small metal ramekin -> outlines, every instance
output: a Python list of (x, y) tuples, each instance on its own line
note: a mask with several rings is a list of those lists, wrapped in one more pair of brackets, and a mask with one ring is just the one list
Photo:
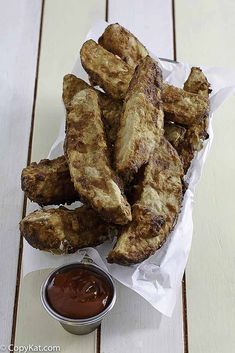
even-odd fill
[[(60, 323), (65, 330), (73, 334), (79, 335), (83, 335), (88, 334), (96, 329), (100, 324), (102, 320), (113, 307), (115, 303), (116, 299), (116, 290), (111, 276), (106, 272), (95, 264), (77, 263), (73, 263), (61, 266), (52, 271), (46, 279), (42, 285), (41, 290), (41, 301), (45, 309), (49, 315)], [(74, 268), (76, 267), (89, 269), (104, 277), (109, 283), (111, 288), (112, 293), (111, 294), (112, 296), (109, 304), (102, 312), (95, 316), (84, 319), (73, 319), (62, 316), (52, 309), (52, 308), (48, 302), (46, 293), (47, 291), (47, 287), (53, 277), (58, 273), (60, 273), (70, 268)]]

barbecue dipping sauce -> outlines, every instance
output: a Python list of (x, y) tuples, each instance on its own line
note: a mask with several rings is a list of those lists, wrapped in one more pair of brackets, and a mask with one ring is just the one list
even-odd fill
[(55, 274), (47, 288), (47, 295), (48, 301), (52, 308), (59, 314), (66, 317), (74, 319), (82, 319), (91, 317), (96, 315), (103, 311), (108, 305), (112, 296), (111, 288), (109, 282), (101, 275), (89, 269), (79, 268), (71, 268), (63, 272)]

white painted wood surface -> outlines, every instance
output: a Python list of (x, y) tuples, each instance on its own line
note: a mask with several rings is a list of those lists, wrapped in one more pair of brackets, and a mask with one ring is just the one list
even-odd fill
[(0, 344), (9, 345), (11, 338), (13, 309), (15, 297), (16, 279), (20, 238), (19, 236), (18, 223), (22, 217), (23, 201), (23, 195), (20, 189), (20, 172), (27, 162), (28, 147), (31, 122), (32, 108), (34, 89), (38, 45), (41, 5), (41, 0), (23, 0), (19, 1), (9, 0), (0, 4), (0, 119), (0, 139), (1, 143), (0, 154), (0, 232), (1, 236), (0, 249), (0, 281), (1, 285), (0, 304)]
[(168, 318), (163, 316), (149, 305), (143, 298), (131, 290), (116, 282), (117, 294), (117, 303), (109, 316), (103, 320), (101, 328), (101, 353), (120, 353), (125, 352), (129, 353), (133, 352), (138, 353), (183, 353), (183, 333), (182, 310), (181, 290), (179, 290), (178, 300), (172, 318)]
[[(235, 216), (234, 196), (235, 192), (235, 159), (234, 155), (235, 145), (234, 135), (235, 127), (234, 113), (235, 109), (235, 97), (231, 97), (216, 114), (213, 121), (214, 133), (214, 139), (210, 154), (205, 166), (203, 175), (197, 190), (194, 211), (194, 231), (193, 244), (186, 272), (187, 284), (188, 319), (189, 341), (189, 353), (228, 353), (235, 352), (235, 228), (234, 224)], [(234, 59), (235, 51), (234, 47), (235, 35), (234, 27), (235, 9), (235, 1), (204, 0), (193, 2), (186, 0), (176, 0), (176, 9), (177, 58), (194, 63), (215, 66), (235, 67)]]
[(62, 101), (62, 88), (63, 76), (67, 73), (71, 72), (85, 36), (89, 29), (96, 21), (105, 19), (105, 0), (89, 0), (85, 1), (69, 0), (45, 0), (42, 40), (37, 94), (35, 116), (34, 134), (32, 152), (32, 160), (38, 160), (47, 156), (52, 145), (58, 134), (62, 119), (64, 119), (64, 107)]

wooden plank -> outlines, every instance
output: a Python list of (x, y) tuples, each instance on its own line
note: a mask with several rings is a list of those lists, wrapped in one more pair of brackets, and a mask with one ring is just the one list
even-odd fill
[[(235, 103), (235, 97), (229, 99), (215, 115), (213, 124), (214, 132), (214, 139), (210, 154), (205, 166), (203, 176), (197, 189), (194, 212), (194, 234), (192, 250), (186, 272), (187, 284), (188, 326), (189, 353), (229, 353), (235, 351), (235, 337), (234, 333), (235, 321), (235, 294), (234, 249), (235, 245), (234, 230), (234, 222), (235, 214), (234, 201), (235, 187), (234, 183), (235, 173), (234, 153), (235, 145), (234, 137), (235, 123), (234, 117)], [(213, 66), (229, 66), (234, 67), (234, 26), (235, 4), (232, 0), (225, 3), (218, 0), (199, 1), (192, 3), (186, 0), (176, 0), (176, 23), (177, 57), (182, 60), (197, 64), (203, 64)]]
[[(57, 135), (62, 119), (64, 119), (64, 108), (61, 100), (63, 76), (72, 70), (81, 45), (88, 30), (95, 21), (105, 18), (105, 1), (95, 0), (90, 0), (82, 3), (75, 0), (63, 1), (65, 0), (46, 0), (44, 8), (42, 40), (41, 41), (40, 61), (36, 102), (34, 127), (32, 149), (32, 160), (38, 160), (47, 156), (49, 150)], [(49, 318), (42, 308), (39, 298), (39, 294), (40, 284), (46, 276), (47, 271), (37, 271), (30, 274), (21, 280), (15, 343), (17, 345), (27, 345), (31, 343), (35, 345), (59, 345), (62, 352), (77, 353), (94, 353), (96, 350), (96, 332), (84, 337), (73, 336), (63, 331), (58, 324)], [(34, 326), (31, 322), (35, 322)]]
[(172, 318), (168, 318), (163, 316), (141, 297), (131, 290), (116, 282), (117, 294), (117, 301), (113, 310), (102, 323), (101, 328), (101, 348), (100, 352), (105, 353), (119, 353), (123, 352), (148, 353), (183, 353), (183, 335), (182, 308), (180, 290), (178, 300)]
[[(100, 352), (105, 353), (119, 353), (123, 352), (148, 353), (182, 353), (184, 349), (183, 331), (182, 302), (180, 293), (173, 316), (171, 319), (162, 316), (155, 310), (143, 299), (138, 295), (120, 284), (117, 284), (117, 303), (113, 311), (107, 319), (102, 323), (101, 332), (101, 347)], [(140, 0), (136, 1), (110, 0), (108, 18), (109, 22), (118, 22), (134, 33), (145, 44), (148, 49), (156, 51), (159, 55), (164, 57), (173, 58), (172, 10), (171, 1), (148, 1)]]
[(32, 1), (28, 0), (0, 2), (0, 67), (3, 68), (1, 75), (0, 104), (0, 134), (1, 146), (0, 153), (1, 167), (0, 178), (1, 182), (0, 187), (0, 227), (2, 238), (0, 245), (1, 290), (0, 301), (0, 344), (8, 345), (11, 339), (12, 323), (15, 295), (17, 269), (20, 237), (19, 238), (18, 224), (22, 216), (23, 195), (20, 189), (20, 177), (21, 169), (27, 164), (28, 147), (30, 131), (36, 68), (38, 43), (41, 9), (41, 0)]
[(38, 160), (46, 157), (51, 147), (57, 136), (62, 121), (64, 121), (64, 108), (61, 97), (62, 95), (62, 86), (63, 76), (71, 71), (79, 53), (80, 48), (89, 29), (96, 21), (105, 19), (105, 0), (96, 0), (82, 1), (70, 0), (66, 1), (62, 0), (45, 0), (45, 14), (43, 28), (41, 52), (38, 83), (38, 88), (36, 106), (33, 144), (32, 153), (32, 160)]

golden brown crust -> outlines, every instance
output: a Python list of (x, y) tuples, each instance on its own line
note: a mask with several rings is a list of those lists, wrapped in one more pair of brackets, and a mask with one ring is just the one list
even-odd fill
[(123, 27), (116, 23), (117, 24), (112, 24), (107, 27), (101, 37), (99, 38), (98, 43), (107, 50), (116, 55), (117, 55), (124, 61), (131, 66), (135, 68), (139, 61), (148, 55), (148, 51), (133, 34)]
[(182, 184), (181, 179), (183, 175), (183, 171), (182, 164), (176, 151), (167, 140), (163, 137), (161, 143), (154, 151), (146, 167), (144, 175), (144, 179), (141, 186), (141, 192), (139, 200), (133, 206), (133, 220), (129, 225), (125, 226), (123, 231), (118, 239), (117, 244), (108, 256), (108, 261), (126, 265), (143, 261), (158, 249), (163, 244), (174, 225), (180, 210), (182, 199)]
[(115, 232), (115, 228), (104, 222), (93, 210), (86, 206), (83, 206), (74, 210), (69, 210), (65, 208), (42, 210), (35, 211), (24, 218), (20, 223), (20, 230), (21, 234), (27, 241), (34, 248), (59, 254), (63, 254), (72, 253), (83, 247), (95, 246), (105, 241)]
[(100, 95), (99, 96), (99, 103), (102, 114), (105, 129), (107, 138), (107, 142), (110, 148), (111, 155), (113, 151), (118, 131), (120, 118), (123, 106), (123, 102), (121, 101), (115, 100), (111, 98), (111, 97), (104, 94)]
[(162, 76), (161, 71), (156, 62), (147, 55), (140, 63), (137, 67), (130, 83), (124, 103), (123, 110), (120, 120), (120, 124), (116, 144), (116, 168), (119, 173), (127, 179), (132, 175), (137, 172), (140, 167), (148, 161), (150, 155), (154, 148), (155, 144), (159, 142), (163, 132), (163, 113), (161, 101), (161, 96)]
[(88, 83), (72, 74), (68, 74), (64, 76), (63, 81), (63, 92), (62, 96), (65, 107), (68, 112), (71, 108), (71, 102), (76, 93), (80, 92), (80, 91), (91, 87)]
[(187, 92), (181, 89), (171, 85), (163, 84), (163, 93), (162, 91), (163, 106), (165, 114), (165, 118), (176, 123), (188, 126), (192, 124), (206, 114), (208, 110), (208, 103), (197, 95), (192, 93)]
[(64, 155), (53, 160), (46, 159), (42, 160), (38, 163), (32, 163), (27, 167), (23, 169), (21, 176), (21, 187), (27, 197), (32, 201), (37, 203), (42, 206), (45, 205), (57, 205), (66, 203), (69, 204), (75, 201), (79, 200), (79, 194), (75, 191), (74, 186), (71, 180), (70, 174), (66, 160)]
[(210, 85), (207, 79), (202, 70), (198, 67), (192, 67), (188, 78), (185, 82), (184, 85), (184, 90), (188, 92), (196, 94), (202, 97), (203, 98), (208, 99), (209, 95), (211, 92)]
[(185, 133), (186, 133), (186, 129), (184, 127), (171, 122), (165, 122), (164, 127), (164, 135), (167, 140), (172, 144), (175, 149), (177, 149), (184, 139)]
[(207, 79), (201, 69), (196, 67), (193, 67), (187, 80), (184, 85), (184, 89), (189, 92), (197, 94), (204, 100), (208, 107), (207, 111), (192, 124), (187, 130), (183, 141), (177, 148), (178, 151), (184, 166), (184, 171), (186, 173), (196, 152), (201, 150), (203, 146), (203, 141), (209, 137), (207, 132), (208, 126), (209, 102), (210, 85)]
[(67, 126), (65, 146), (65, 153), (73, 183), (80, 196), (84, 199), (101, 215), (106, 219), (111, 222), (119, 224), (124, 224), (131, 220), (131, 213), (130, 206), (122, 194), (118, 184), (118, 179), (110, 167), (110, 163), (108, 157), (108, 152), (102, 120), (99, 106), (97, 93), (90, 89), (85, 89), (75, 95), (71, 103), (71, 109), (67, 116)]
[(208, 120), (207, 115), (205, 115), (200, 121), (196, 122), (190, 127), (186, 131), (184, 139), (181, 144), (177, 147), (177, 150), (183, 163), (184, 167), (185, 174), (186, 174), (188, 169), (189, 169), (191, 162), (194, 157), (195, 153), (201, 150), (203, 146), (203, 141), (209, 137), (208, 132), (207, 134)]
[(107, 94), (111, 95), (115, 99), (124, 99), (127, 90), (134, 70), (128, 65), (123, 61), (113, 54), (106, 50), (101, 46), (92, 40), (88, 40), (88, 41), (84, 43), (80, 51), (81, 61), (84, 68), (91, 78), (93, 82), (103, 88)]
[[(114, 54), (109, 52), (90, 39), (83, 46), (81, 50), (81, 60), (84, 68), (90, 76), (93, 82), (97, 84), (115, 99), (124, 99), (133, 74), (133, 68), (122, 60), (117, 58)], [(206, 114), (208, 107), (207, 102), (195, 94), (187, 92), (179, 88), (164, 83), (162, 93), (163, 108), (167, 119), (183, 125), (190, 125), (200, 117)]]
[(91, 86), (81, 79), (72, 74), (68, 74), (64, 76), (63, 83), (63, 100), (67, 111), (71, 110), (70, 109), (70, 104), (74, 95), (82, 90), (88, 88), (93, 88), (98, 95), (100, 108), (102, 113), (102, 117), (104, 124), (107, 137), (107, 142), (112, 150), (115, 142), (121, 113), (123, 104), (122, 105), (122, 101), (115, 100), (111, 98), (111, 97), (96, 89), (91, 87)]
[[(69, 169), (65, 157), (63, 156), (52, 160), (46, 159), (42, 160), (38, 163), (33, 162), (27, 167), (23, 169), (21, 177), (21, 187), (27, 197), (32, 201), (37, 203), (42, 206), (49, 205), (71, 204), (75, 201), (79, 200), (79, 195), (75, 190), (70, 175)], [(114, 100), (110, 97), (95, 89), (99, 97), (99, 102), (103, 115), (105, 128), (107, 136), (107, 140), (111, 151), (115, 142), (119, 123), (119, 118), (122, 108), (122, 102)], [(75, 94), (88, 87), (91, 87), (84, 81), (71, 74), (69, 74), (64, 77), (63, 92), (63, 99), (67, 110), (70, 111), (70, 103)]]

